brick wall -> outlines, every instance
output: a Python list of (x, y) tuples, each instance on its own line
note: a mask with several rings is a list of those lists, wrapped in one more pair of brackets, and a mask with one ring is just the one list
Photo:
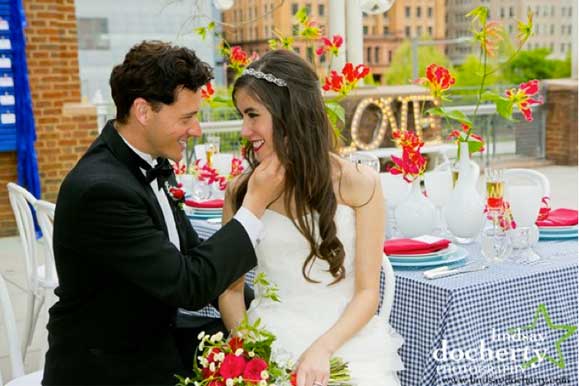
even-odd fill
[[(80, 103), (80, 80), (79, 82), (77, 31), (74, 0), (23, 0), (28, 26), (25, 31), (27, 42), (27, 57), (30, 83), (37, 134), (36, 146), (42, 190), (42, 198), (54, 202), (62, 179), (84, 152), (97, 135), (96, 114), (85, 109), (74, 110), (74, 105)], [(6, 191), (6, 182), (16, 181), (16, 153), (0, 153), (0, 236), (15, 234), (16, 230)]]
[(546, 102), (547, 104), (546, 133), (546, 159), (551, 160), (560, 165), (577, 165), (578, 161), (578, 85), (577, 80), (566, 79), (564, 80), (549, 80), (544, 82), (547, 88)]

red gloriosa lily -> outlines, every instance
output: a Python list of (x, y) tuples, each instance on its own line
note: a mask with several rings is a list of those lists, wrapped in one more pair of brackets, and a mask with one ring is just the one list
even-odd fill
[(455, 79), (447, 68), (440, 66), (436, 64), (430, 64), (426, 70), (426, 77), (420, 78), (414, 82), (425, 85), (430, 88), (431, 93), (433, 97), (437, 99), (441, 97), (443, 92), (449, 89), (455, 83)]
[(212, 86), (211, 82), (207, 82), (207, 83), (201, 90), (201, 95), (203, 99), (208, 100), (214, 95), (215, 91)]
[(530, 98), (539, 92), (539, 80), (532, 80), (525, 83), (520, 84), (519, 89), (514, 89), (506, 90), (505, 94), (510, 101), (517, 106), (527, 121), (532, 121), (533, 119), (531, 107), (534, 105), (539, 105), (544, 102), (539, 98), (539, 99)]
[(343, 45), (343, 37), (338, 34), (334, 35), (332, 40), (326, 37), (322, 37), (320, 40), (322, 41), (323, 45), (316, 50), (316, 55), (320, 56), (327, 52), (334, 56), (338, 55), (339, 48)]

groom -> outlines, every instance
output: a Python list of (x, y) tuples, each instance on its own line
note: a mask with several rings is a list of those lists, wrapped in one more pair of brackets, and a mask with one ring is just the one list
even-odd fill
[(122, 63), (112, 70), (110, 84), (117, 111), (116, 120), (108, 122), (99, 136), (65, 179), (58, 195), (54, 226), (54, 249), (59, 285), (55, 292), (59, 300), (50, 310), (48, 326), (49, 349), (46, 356), (43, 385), (175, 385), (174, 374), (187, 374), (193, 363), (183, 363), (179, 353), (175, 330), (176, 308), (199, 309), (218, 297), (229, 285), (257, 264), (254, 249), (263, 228), (260, 219), (266, 207), (280, 192), (284, 174), (277, 159), (265, 160), (253, 173), (243, 205), (232, 220), (207, 241), (201, 242), (182, 211), (167, 192), (167, 185), (175, 180), (168, 159), (179, 162), (189, 137), (202, 135), (197, 116), (201, 100), (200, 88), (212, 78), (211, 67), (198, 59), (193, 51), (160, 42), (143, 42), (130, 50)]

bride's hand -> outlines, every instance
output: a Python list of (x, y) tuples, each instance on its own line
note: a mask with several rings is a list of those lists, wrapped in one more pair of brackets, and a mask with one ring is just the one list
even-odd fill
[(320, 345), (315, 343), (303, 353), (298, 361), (296, 369), (297, 377), (297, 386), (326, 386), (329, 380), (331, 352)]

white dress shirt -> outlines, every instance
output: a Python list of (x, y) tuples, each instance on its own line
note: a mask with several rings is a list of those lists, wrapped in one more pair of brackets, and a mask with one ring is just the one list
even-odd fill
[[(175, 221), (167, 196), (162, 188), (160, 189), (156, 180), (154, 180), (149, 184), (155, 194), (160, 205), (165, 222), (168, 231), (169, 239), (176, 248), (180, 251), (180, 243)], [(241, 207), (233, 217), (240, 222), (248, 235), (254, 248), (258, 244), (262, 237), (264, 225), (248, 208)], [(154, 167), (158, 161), (150, 155), (138, 150), (134, 147), (121, 135), (121, 137), (128, 147), (149, 164)], [(147, 171), (141, 168), (144, 175)]]

